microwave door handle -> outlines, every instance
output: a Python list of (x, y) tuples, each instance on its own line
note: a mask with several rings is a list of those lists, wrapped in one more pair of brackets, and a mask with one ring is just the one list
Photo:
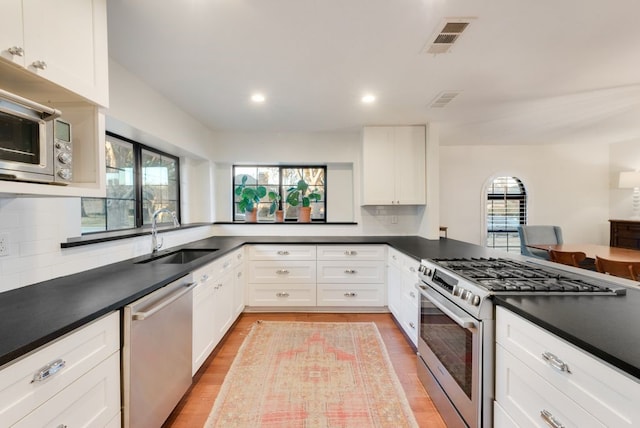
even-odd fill
[(48, 121), (56, 118), (61, 116), (61, 111), (41, 104), (35, 102), (4, 90), (0, 88), (0, 98), (16, 103), (28, 108), (49, 115), (46, 117), (42, 120)]
[(450, 318), (457, 324), (461, 327), (467, 329), (477, 328), (477, 324), (474, 318), (456, 315), (453, 311), (441, 303), (431, 298), (421, 287), (417, 287), (422, 295), (432, 304), (444, 313)]

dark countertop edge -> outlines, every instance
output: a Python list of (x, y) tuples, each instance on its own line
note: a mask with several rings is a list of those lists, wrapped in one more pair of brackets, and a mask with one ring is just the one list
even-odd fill
[[(99, 232), (87, 234), (80, 237), (68, 238), (67, 241), (60, 244), (61, 248), (69, 248), (100, 243), (137, 237), (151, 234), (151, 230), (147, 226), (147, 228), (128, 229), (119, 231), (105, 232)], [(213, 225), (210, 223), (193, 223), (191, 224), (184, 224), (177, 228), (169, 227), (159, 228), (158, 233), (168, 232)]]
[(330, 222), (312, 221), (308, 223), (299, 223), (295, 221), (290, 221), (278, 222), (272, 221), (254, 222), (234, 221), (236, 222), (228, 221), (219, 221), (212, 223), (215, 225), (276, 225), (280, 226), (285, 225), (301, 225), (305, 226), (312, 225), (323, 225), (327, 226), (342, 225), (354, 226), (359, 224), (356, 222)]
[[(0, 367), (15, 360), (25, 356), (52, 341), (74, 330), (95, 320), (111, 311), (119, 310), (128, 304), (195, 270), (240, 248), (245, 245), (266, 244), (307, 245), (388, 245), (420, 261), (419, 255), (413, 253), (420, 249), (420, 243), (431, 241), (433, 246), (444, 239), (430, 240), (415, 235), (407, 236), (400, 235), (394, 236), (367, 235), (349, 236), (238, 236), (234, 235), (204, 238), (158, 252), (155, 256), (181, 249), (194, 248), (207, 248), (218, 247), (218, 250), (184, 265), (177, 265), (161, 279), (149, 284), (149, 286), (132, 293), (123, 298), (78, 317), (59, 328), (51, 330), (16, 347), (0, 354)], [(47, 287), (51, 284), (56, 284), (79, 275), (101, 275), (105, 268), (113, 266), (118, 268), (130, 265), (140, 264), (152, 256), (147, 254), (63, 277), (55, 278), (8, 291), (0, 294), (9, 293), (37, 293), (39, 287)], [(472, 244), (456, 241), (464, 246), (472, 246)], [(221, 242), (211, 245), (212, 239)], [(447, 240), (453, 244), (456, 240)]]
[(599, 348), (595, 347), (591, 344), (582, 340), (575, 336), (568, 333), (560, 328), (541, 319), (524, 310), (520, 307), (505, 300), (512, 296), (493, 296), (494, 302), (498, 305), (506, 308), (518, 315), (547, 331), (565, 340), (571, 344), (595, 356), (605, 362), (623, 371), (636, 378), (640, 379), (640, 368), (621, 360)]

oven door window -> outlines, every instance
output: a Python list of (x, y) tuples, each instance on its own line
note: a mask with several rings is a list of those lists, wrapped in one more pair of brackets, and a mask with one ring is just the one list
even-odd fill
[(470, 400), (472, 398), (473, 344), (473, 333), (468, 329), (461, 327), (422, 295), (420, 336)]
[(2, 112), (0, 112), (0, 160), (9, 161), (37, 165), (41, 162), (40, 155), (41, 151), (39, 146), (40, 142), (40, 138), (41, 126), (38, 122), (18, 117)]

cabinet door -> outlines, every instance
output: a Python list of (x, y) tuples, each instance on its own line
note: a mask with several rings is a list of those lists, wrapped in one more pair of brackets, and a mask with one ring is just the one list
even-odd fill
[(234, 296), (233, 292), (234, 282), (233, 271), (229, 271), (217, 280), (214, 287), (215, 293), (214, 323), (216, 331), (216, 337), (215, 341), (217, 345), (232, 324), (234, 311)]
[(395, 204), (395, 169), (393, 139), (393, 127), (381, 126), (379, 127), (365, 127), (363, 131), (363, 162), (362, 166), (363, 174), (363, 180), (362, 205), (386, 205)]
[(246, 279), (245, 275), (244, 266), (240, 265), (234, 269), (234, 284), (233, 293), (234, 297), (233, 301), (234, 313), (234, 318), (237, 318), (244, 310), (245, 305), (246, 283)]
[(216, 296), (214, 290), (215, 283), (210, 271), (206, 268), (194, 272), (194, 280), (200, 282), (194, 290), (193, 299), (192, 367), (192, 376), (198, 370), (214, 348), (216, 344), (215, 340), (216, 336), (214, 320), (214, 315), (216, 302), (215, 300)]
[(12, 427), (19, 428), (46, 427), (91, 427), (106, 426), (120, 410), (120, 353), (117, 352), (64, 389), (17, 423)]
[(425, 130), (425, 126), (402, 126), (398, 127), (394, 127), (395, 183), (395, 196), (396, 204), (407, 205), (420, 205), (425, 204), (426, 200), (426, 178), (425, 167), (426, 159), (425, 155), (426, 149)]
[(23, 28), (22, 17), (22, 0), (3, 0), (0, 3), (0, 22), (2, 29), (0, 32), (0, 57), (20, 65), (24, 66), (24, 52), (22, 55), (16, 54), (12, 54), (10, 50), (15, 52), (14, 49), (18, 49), (24, 51)]
[(390, 311), (400, 323), (402, 319), (402, 272), (399, 267), (392, 263), (389, 263), (387, 270), (388, 303), (388, 307)]
[[(39, 0), (23, 0), (23, 11), (25, 66), (29, 70), (53, 82), (104, 106), (108, 106), (108, 69), (106, 0), (69, 0), (61, 1)], [(42, 69), (37, 67), (38, 60), (46, 63), (46, 68)]]

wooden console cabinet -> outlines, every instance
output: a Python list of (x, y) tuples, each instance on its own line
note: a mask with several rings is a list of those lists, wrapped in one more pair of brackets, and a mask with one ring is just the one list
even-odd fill
[(626, 220), (609, 220), (610, 224), (610, 246), (640, 250), (640, 221)]

